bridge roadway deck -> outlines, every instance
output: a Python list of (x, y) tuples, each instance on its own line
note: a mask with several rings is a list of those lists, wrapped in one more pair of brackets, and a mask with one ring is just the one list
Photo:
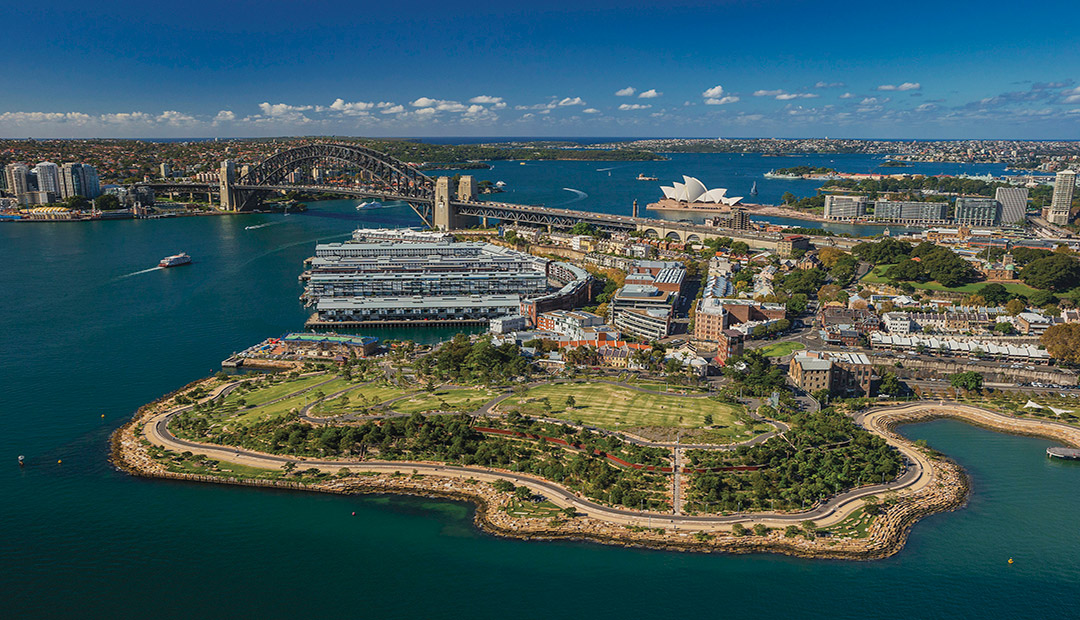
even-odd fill
[[(752, 247), (765, 247), (772, 249), (784, 234), (734, 230), (667, 220), (538, 206), (484, 201), (451, 201), (459, 215), (505, 220), (525, 224), (566, 228), (580, 222), (589, 223), (607, 231), (620, 232), (655, 230), (660, 238), (673, 231), (685, 243), (692, 235), (702, 239), (722, 236), (749, 242)], [(332, 185), (271, 185), (263, 186), (237, 184), (232, 187), (239, 191), (254, 191), (258, 190), (281, 191), (328, 192), (387, 201), (402, 201), (431, 207), (431, 197), (410, 197), (375, 187), (347, 187)], [(150, 183), (144, 185), (159, 191), (172, 191), (201, 193), (218, 191), (217, 184), (179, 183)], [(819, 246), (828, 245), (848, 247), (859, 240), (830, 237), (811, 237), (811, 241)]]

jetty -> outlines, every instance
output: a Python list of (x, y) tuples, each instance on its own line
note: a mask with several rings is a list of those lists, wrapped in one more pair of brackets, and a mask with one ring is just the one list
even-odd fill
[(1080, 460), (1080, 449), (1074, 448), (1070, 448), (1055, 446), (1047, 447), (1047, 454), (1049, 458), (1057, 458), (1069, 460)]

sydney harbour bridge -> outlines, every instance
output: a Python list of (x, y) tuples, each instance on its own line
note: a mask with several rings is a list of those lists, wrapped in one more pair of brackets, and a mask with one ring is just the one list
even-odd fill
[[(556, 228), (570, 227), (579, 222), (586, 222), (608, 231), (630, 231), (638, 228), (634, 217), (585, 212), (478, 200), (474, 180), (469, 176), (462, 177), (457, 188), (452, 188), (448, 177), (428, 177), (410, 165), (384, 153), (353, 144), (313, 143), (277, 153), (258, 164), (237, 169), (231, 161), (222, 162), (218, 184), (162, 181), (139, 184), (160, 193), (218, 194), (222, 208), (238, 211), (252, 210), (259, 207), (264, 199), (276, 192), (294, 191), (316, 193), (330, 193), (382, 201), (406, 202), (426, 226), (447, 230), (457, 228), (468, 218), (489, 219)], [(351, 184), (322, 184), (313, 179), (310, 171), (321, 166), (345, 167), (360, 172)]]
[[(238, 167), (228, 160), (221, 164), (218, 183), (207, 183), (159, 181), (137, 184), (159, 193), (217, 194), (223, 209), (248, 212), (257, 208), (271, 195), (285, 192), (328, 193), (387, 202), (398, 201), (408, 204), (425, 225), (433, 229), (449, 230), (467, 227), (472, 222), (493, 220), (551, 229), (566, 229), (583, 222), (609, 232), (639, 231), (649, 237), (692, 243), (723, 236), (745, 241), (753, 248), (775, 249), (781, 234), (740, 231), (638, 216), (636, 203), (631, 214), (619, 215), (478, 200), (476, 184), (471, 176), (462, 176), (457, 188), (452, 188), (449, 176), (429, 177), (410, 165), (386, 154), (359, 145), (315, 142), (276, 153), (258, 164)], [(343, 168), (358, 173), (348, 184), (326, 184), (317, 182), (311, 172), (318, 167)], [(842, 245), (840, 240), (822, 238), (823, 243)]]

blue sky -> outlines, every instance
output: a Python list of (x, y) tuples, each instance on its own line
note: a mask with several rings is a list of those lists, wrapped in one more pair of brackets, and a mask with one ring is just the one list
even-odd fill
[(310, 135), (401, 136), (593, 136), (983, 138), (1080, 139), (1080, 34), (1075, 3), (923, 2), (884, 3), (812, 2), (561, 2), (423, 2), (235, 1), (164, 3), (57, 1), (47, 5), (25, 3), (3, 7), (4, 36), (0, 38), (0, 137), (188, 137)]

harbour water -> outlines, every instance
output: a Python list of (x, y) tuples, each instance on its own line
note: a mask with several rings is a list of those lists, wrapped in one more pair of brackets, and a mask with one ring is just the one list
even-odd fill
[[(881, 168), (884, 156), (852, 155), (792, 155), (777, 157), (765, 157), (755, 154), (670, 154), (665, 161), (582, 162), (578, 161), (532, 162), (492, 162), (493, 169), (433, 172), (429, 174), (471, 174), (479, 180), (504, 181), (507, 192), (491, 196), (493, 200), (608, 213), (631, 214), (633, 200), (638, 200), (642, 213), (649, 217), (677, 218), (644, 209), (646, 205), (662, 197), (660, 186), (682, 181), (682, 174), (697, 177), (709, 188), (728, 188), (727, 196), (743, 196), (745, 202), (759, 204), (780, 204), (783, 193), (790, 192), (799, 197), (813, 196), (823, 182), (812, 180), (765, 179), (763, 174), (773, 169), (800, 166), (831, 167), (841, 172), (897, 174), (942, 174), (1005, 175), (1005, 165), (987, 164), (917, 163), (905, 168)], [(885, 227), (752, 215), (753, 220), (811, 227), (822, 227), (837, 233), (846, 233), (858, 236), (881, 235)], [(639, 174), (660, 179), (656, 181), (636, 181)], [(755, 181), (759, 192), (757, 197), (748, 196)], [(901, 227), (890, 227), (893, 234), (907, 230)]]
[[(955, 458), (972, 474), (972, 502), (959, 512), (934, 516), (916, 525), (905, 551), (887, 560), (867, 563), (798, 560), (774, 556), (705, 556), (616, 548), (574, 542), (534, 543), (494, 539), (475, 530), (467, 504), (395, 497), (344, 497), (138, 479), (113, 470), (107, 462), (107, 436), (142, 404), (217, 369), (221, 359), (255, 341), (301, 327), (308, 313), (298, 304), (300, 264), (318, 240), (342, 240), (359, 223), (412, 223), (408, 208), (356, 213), (353, 200), (315, 203), (307, 214), (234, 216), (64, 224), (0, 224), (0, 485), (0, 604), (10, 618), (225, 617), (536, 618), (559, 614), (575, 617), (907, 618), (1076, 617), (1080, 590), (1080, 464), (1045, 458), (1046, 441), (1000, 435), (950, 421), (909, 426), (904, 431)], [(194, 257), (193, 265), (164, 270), (151, 269), (162, 256), (182, 251)], [(447, 333), (402, 330), (373, 335), (438, 339)], [(645, 165), (629, 164), (625, 174), (661, 174)], [(524, 193), (524, 177), (504, 177)]]

